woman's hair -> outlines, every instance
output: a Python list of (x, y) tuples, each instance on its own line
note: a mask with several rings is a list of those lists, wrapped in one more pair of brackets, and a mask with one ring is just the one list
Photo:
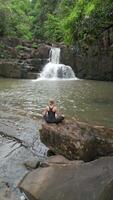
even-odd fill
[(51, 105), (55, 104), (55, 100), (51, 99), (50, 98), (49, 102)]

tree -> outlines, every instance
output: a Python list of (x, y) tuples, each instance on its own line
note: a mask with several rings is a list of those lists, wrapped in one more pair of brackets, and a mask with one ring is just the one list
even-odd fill
[(32, 33), (30, 29), (31, 29), (32, 17), (29, 13), (30, 13), (30, 1), (28, 0), (12, 0), (11, 3), (11, 11), (10, 30), (10, 34), (21, 38), (28, 39), (32, 39)]
[(11, 1), (6, 0), (5, 2), (2, 0), (0, 0), (0, 36), (4, 37), (2, 36), (7, 35), (9, 22), (10, 10), (9, 6), (10, 2)]

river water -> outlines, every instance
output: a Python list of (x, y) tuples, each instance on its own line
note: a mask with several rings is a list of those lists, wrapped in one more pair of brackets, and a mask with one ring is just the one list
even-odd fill
[(65, 80), (59, 81), (61, 80), (51, 81), (45, 80), (40, 81), (36, 80), (27, 80), (5, 79), (0, 79), (0, 110), (2, 111), (11, 112), (15, 114), (25, 115), (27, 116), (34, 117), (38, 116), (39, 118), (44, 108), (47, 104), (49, 99), (52, 98), (56, 99), (57, 104), (59, 108), (60, 112), (64, 114), (67, 119), (75, 118), (78, 120), (87, 122), (92, 124), (103, 125), (109, 127), (113, 127), (113, 82), (104, 82), (84, 80)]

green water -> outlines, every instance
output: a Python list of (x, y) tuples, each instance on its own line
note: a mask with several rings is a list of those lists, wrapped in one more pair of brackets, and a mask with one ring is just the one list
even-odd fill
[(113, 82), (108, 82), (90, 81), (84, 80), (62, 81), (36, 81), (28, 80), (4, 79), (0, 79), (0, 111), (9, 112), (25, 115), (32, 116), (30, 117), (36, 116), (41, 114), (44, 108), (47, 104), (50, 98), (55, 98), (60, 111), (68, 118), (75, 118), (78, 120), (88, 122), (92, 124), (103, 125), (109, 127), (113, 127)]

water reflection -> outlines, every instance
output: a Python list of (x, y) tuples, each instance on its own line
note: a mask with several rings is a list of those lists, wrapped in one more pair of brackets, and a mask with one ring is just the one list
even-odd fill
[(47, 104), (49, 99), (54, 97), (57, 101), (58, 106), (59, 106), (61, 111), (65, 114), (67, 118), (72, 118), (74, 117), (81, 120), (95, 124), (98, 124), (113, 127), (113, 83), (111, 82), (86, 81), (82, 80), (70, 81), (43, 81), (21, 80), (12, 80), (4, 79), (0, 81), (0, 109), (13, 112), (22, 113), (33, 116), (41, 114), (43, 109)]

